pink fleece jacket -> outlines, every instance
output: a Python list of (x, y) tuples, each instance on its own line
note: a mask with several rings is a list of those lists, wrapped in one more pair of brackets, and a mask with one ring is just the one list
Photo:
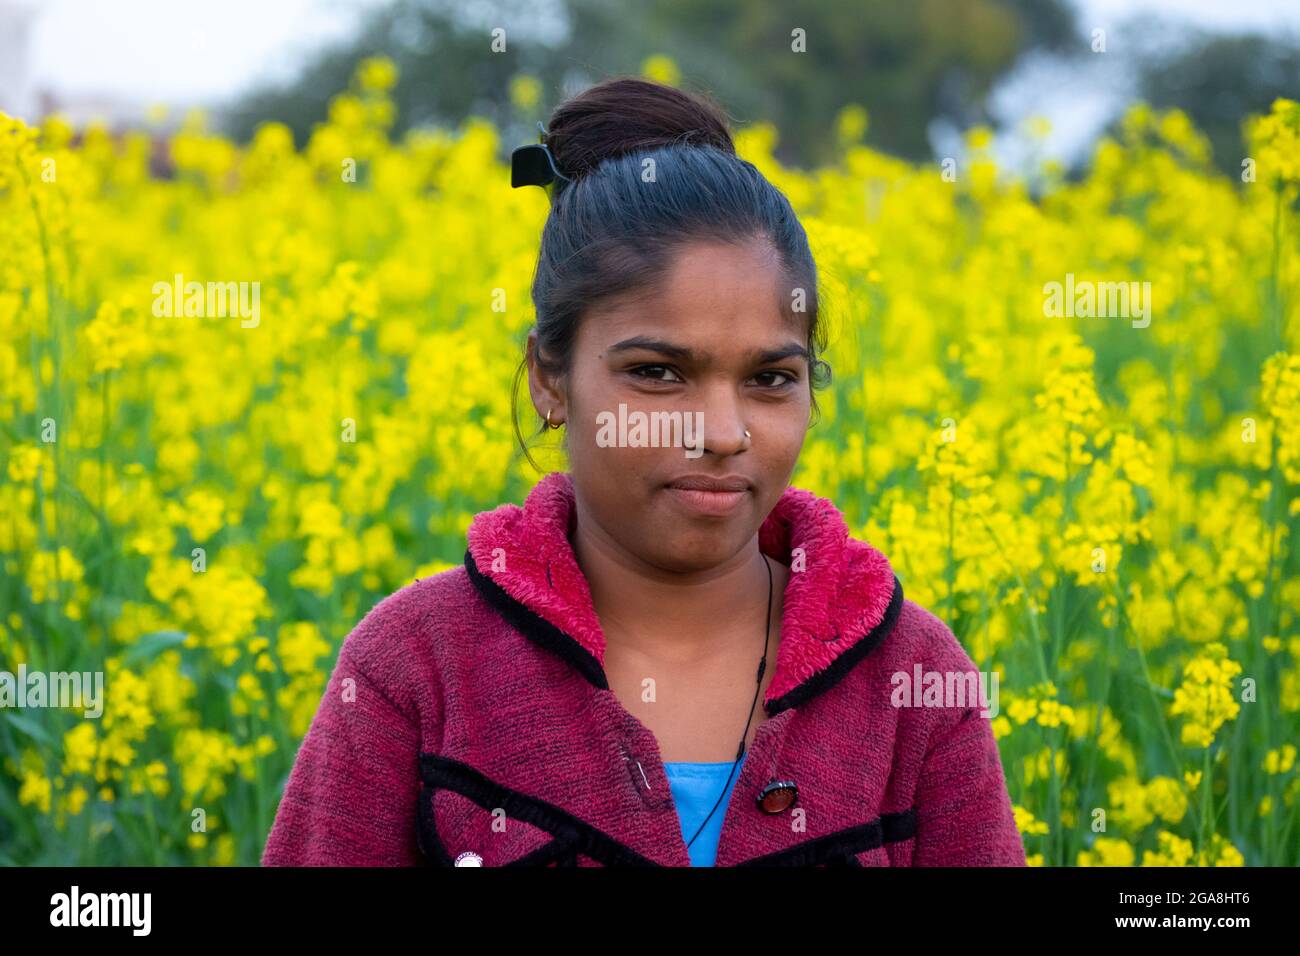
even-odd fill
[[(603, 668), (604, 636), (568, 538), (573, 525), (573, 487), (567, 473), (552, 473), (537, 484), (522, 507), (510, 503), (474, 517), (463, 565), (408, 585), (376, 605), (348, 636), (289, 778), (262, 858), (263, 865), (476, 865), (690, 866), (656, 737), (609, 691)], [(760, 549), (790, 567), (774, 674), (764, 697), (764, 713), (723, 818), (715, 865), (981, 866), (1026, 864), (994, 736), (979, 706), (895, 706), (895, 674), (976, 672), (968, 655), (941, 620), (907, 599), (885, 555), (851, 535), (832, 502), (789, 487), (760, 529)], [(757, 798), (775, 780), (794, 784), (794, 804), (774, 813)]]

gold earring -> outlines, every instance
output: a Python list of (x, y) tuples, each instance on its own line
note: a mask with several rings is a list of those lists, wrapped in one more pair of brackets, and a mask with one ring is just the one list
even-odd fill
[(557, 429), (561, 427), (562, 423), (552, 423), (551, 416), (554, 409), (548, 409), (546, 416), (546, 423), (548, 428)]

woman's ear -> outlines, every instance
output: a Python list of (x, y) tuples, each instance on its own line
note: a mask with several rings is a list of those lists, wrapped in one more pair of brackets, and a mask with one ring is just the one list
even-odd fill
[[(551, 424), (556, 427), (567, 420), (567, 404), (562, 380), (558, 373), (547, 368), (539, 358), (539, 343), (535, 327), (528, 335), (526, 351), (530, 397), (540, 417), (545, 418), (549, 410)], [(553, 357), (545, 356), (549, 361), (554, 361)]]

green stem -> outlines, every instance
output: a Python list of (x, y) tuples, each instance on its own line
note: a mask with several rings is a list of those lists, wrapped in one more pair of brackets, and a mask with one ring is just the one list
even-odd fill
[(109, 390), (111, 373), (105, 370), (101, 395), (102, 405), (99, 487), (100, 495), (100, 510), (107, 518), (106, 495), (106, 464), (109, 430)]
[(1201, 824), (1198, 849), (1203, 856), (1203, 860), (1208, 861), (1209, 837), (1211, 826), (1211, 811), (1213, 799), (1211, 783), (1212, 773), (1210, 754), (1210, 746), (1204, 748), (1202, 776)]
[(1139, 658), (1144, 684), (1149, 694), (1153, 708), (1158, 718), (1158, 725), (1170, 759), (1172, 768), (1176, 771), (1180, 766), (1181, 762), (1167, 723), (1165, 709), (1157, 697), (1142, 641), (1126, 611), (1122, 598), (1115, 588), (1117, 608), (1126, 625), (1126, 629), (1131, 636)]
[(954, 549), (955, 523), (954, 519), (955, 507), (955, 479), (950, 477), (948, 517), (947, 566), (948, 615), (949, 619), (948, 624), (950, 630), (956, 635), (955, 612), (955, 572)]

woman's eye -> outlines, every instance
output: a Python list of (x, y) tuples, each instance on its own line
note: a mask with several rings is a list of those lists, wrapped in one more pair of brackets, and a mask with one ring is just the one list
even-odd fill
[[(674, 371), (666, 366), (654, 365), (642, 366), (630, 370), (630, 373), (638, 377), (646, 378), (657, 381), (681, 381)], [(665, 373), (673, 378), (666, 378), (661, 375), (655, 373)]]
[(792, 383), (795, 381), (795, 377), (789, 373), (776, 370), (769, 370), (758, 374), (755, 378), (762, 379), (766, 377), (775, 376), (780, 378), (776, 381), (770, 381), (766, 383), (766, 387), (773, 388), (780, 388)]

